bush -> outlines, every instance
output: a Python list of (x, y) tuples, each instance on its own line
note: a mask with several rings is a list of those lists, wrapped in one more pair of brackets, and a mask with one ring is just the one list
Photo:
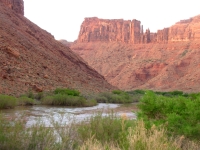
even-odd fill
[(191, 93), (186, 96), (192, 100), (199, 99), (200, 97), (200, 93)]
[(159, 95), (157, 95), (151, 91), (148, 91), (142, 99), (139, 105), (138, 105), (141, 110), (138, 115), (139, 118), (143, 118), (149, 127), (153, 124), (159, 125), (164, 124), (165, 124), (168, 132), (170, 134), (185, 135), (184, 136), (191, 139), (200, 139), (200, 109), (199, 111), (200, 105), (200, 98), (193, 100), (190, 99), (182, 96), (171, 97), (167, 97)]
[(34, 97), (36, 98), (34, 99), (40, 100), (44, 97), (44, 93), (42, 92), (37, 93)]
[(137, 89), (138, 90), (128, 91), (127, 92), (127, 93), (132, 94), (139, 94), (144, 95), (145, 94), (145, 90), (141, 90)]
[(29, 98), (26, 96), (22, 96), (17, 99), (17, 104), (20, 105), (24, 106), (27, 105), (34, 105), (35, 103), (35, 101), (33, 99)]
[(86, 99), (85, 99), (82, 97), (67, 95), (60, 94), (56, 94), (56, 95), (44, 97), (42, 100), (42, 103), (45, 104), (51, 105), (55, 105), (60, 106), (58, 105), (67, 106), (84, 106), (86, 103)]
[(118, 95), (123, 93), (123, 91), (117, 90), (113, 90), (112, 93), (114, 94), (118, 94)]
[(41, 103), (45, 105), (53, 105), (54, 97), (55, 96), (51, 96), (49, 95), (47, 96), (46, 96), (41, 99)]
[[(93, 137), (98, 141), (104, 145), (105, 144), (109, 141), (111, 141), (114, 143), (118, 143), (118, 145), (122, 148), (127, 148), (129, 145), (129, 143), (127, 139), (128, 133), (128, 129), (135, 126), (135, 121), (133, 120), (127, 120), (127, 117), (125, 116), (121, 116), (123, 117), (119, 118), (112, 113), (107, 116), (103, 116), (102, 114), (95, 115), (97, 116), (92, 117), (84, 122), (78, 127), (78, 132), (82, 141), (86, 141), (92, 137)], [(85, 123), (85, 122), (87, 122), (89, 123)]]
[(35, 98), (33, 93), (30, 89), (27, 94), (26, 94), (28, 98), (34, 99)]
[(97, 104), (96, 100), (86, 100), (84, 97), (78, 96), (65, 95), (61, 94), (54, 94), (56, 95), (48, 96), (44, 97), (42, 100), (42, 104), (48, 105), (61, 106), (72, 106), (85, 107), (97, 105)]
[(14, 108), (15, 107), (17, 103), (16, 102), (16, 98), (12, 96), (4, 95), (0, 95), (0, 109)]
[(97, 102), (102, 103), (121, 103), (119, 104), (126, 103), (132, 103), (133, 101), (129, 95), (128, 93), (122, 91), (116, 90), (111, 93), (107, 92), (101, 93), (96, 97)]
[(86, 100), (86, 104), (85, 102), (84, 107), (89, 107), (97, 105), (97, 101), (93, 99), (89, 100)]
[(188, 94), (186, 93), (181, 92), (183, 91), (178, 91), (166, 92), (162, 92), (156, 91), (155, 93), (158, 95), (164, 95), (162, 96), (172, 97), (179, 96), (188, 97)]
[(70, 95), (73, 96), (80, 96), (80, 92), (76, 90), (69, 89), (63, 88), (64, 89), (58, 88), (53, 92), (56, 94)]

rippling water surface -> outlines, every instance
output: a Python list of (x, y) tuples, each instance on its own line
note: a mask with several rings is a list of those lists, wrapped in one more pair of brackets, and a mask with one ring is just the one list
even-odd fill
[(14, 109), (10, 110), (6, 110), (2, 111), (3, 115), (5, 115), (8, 119), (10, 118), (23, 119), (26, 121), (26, 125), (29, 126), (33, 125), (38, 121), (39, 121), (45, 124), (45, 126), (52, 127), (51, 122), (54, 121), (58, 122), (60, 124), (66, 125), (73, 121), (82, 121), (100, 112), (104, 116), (108, 115), (109, 110), (114, 109), (113, 113), (120, 117), (124, 113), (128, 118), (135, 119), (136, 117), (134, 113), (130, 111), (117, 110), (117, 108), (121, 108), (119, 104), (108, 104), (100, 103), (96, 106), (90, 107), (81, 107), (77, 108), (67, 107), (59, 107), (45, 106), (41, 106), (23, 107), (18, 107)]

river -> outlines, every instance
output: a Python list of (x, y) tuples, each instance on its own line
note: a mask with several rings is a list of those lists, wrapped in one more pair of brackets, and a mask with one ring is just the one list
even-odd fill
[(137, 109), (135, 104), (130, 104), (126, 106), (118, 104), (110, 104), (100, 103), (96, 106), (90, 107), (80, 107), (76, 108), (72, 107), (60, 107), (44, 106), (34, 105), (36, 106), (22, 107), (17, 107), (14, 109), (5, 110), (1, 110), (1, 112), (6, 118), (10, 120), (15, 119), (22, 119), (24, 120), (27, 127), (29, 127), (33, 125), (38, 121), (42, 123), (47, 127), (52, 127), (51, 123), (52, 121), (57, 122), (61, 125), (65, 125), (71, 123), (69, 122), (75, 121), (77, 122), (85, 120), (90, 117), (100, 113), (101, 115), (105, 116), (109, 114), (110, 113), (112, 113), (117, 116), (125, 115), (129, 118), (132, 119), (136, 119), (136, 115), (132, 111), (136, 109)]

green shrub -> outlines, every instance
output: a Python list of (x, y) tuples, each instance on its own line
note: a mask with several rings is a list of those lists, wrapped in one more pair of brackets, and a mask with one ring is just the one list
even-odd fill
[(119, 104), (126, 103), (132, 103), (133, 101), (128, 93), (122, 91), (116, 90), (111, 93), (107, 92), (101, 93), (96, 97), (97, 102), (102, 103), (121, 103)]
[(183, 92), (181, 91), (174, 91), (170, 92), (173, 96), (183, 96)]
[(93, 99), (89, 100), (86, 100), (86, 104), (85, 102), (84, 107), (89, 107), (97, 105), (97, 101)]
[(53, 105), (54, 97), (55, 96), (51, 96), (49, 95), (44, 97), (43, 97), (41, 101), (42, 104), (47, 105)]
[(112, 93), (114, 94), (118, 94), (118, 95), (122, 93), (123, 93), (123, 91), (117, 90), (113, 90)]
[(17, 104), (20, 105), (24, 106), (25, 105), (34, 105), (35, 103), (36, 102), (32, 99), (26, 96), (22, 96), (17, 99)]
[(44, 97), (44, 93), (42, 92), (37, 93), (34, 97), (36, 98), (34, 99), (40, 100)]
[(139, 94), (144, 95), (145, 94), (145, 90), (141, 90), (137, 89), (138, 90), (128, 91), (127, 92), (127, 93), (132, 94)]
[(188, 94), (186, 93), (181, 92), (183, 91), (178, 91), (164, 92), (156, 91), (155, 93), (158, 95), (164, 95), (162, 96), (172, 97), (179, 96), (188, 97)]
[(108, 103), (108, 98), (106, 96), (100, 95), (95, 98), (98, 103)]
[(127, 91), (126, 93), (129, 95), (133, 102), (139, 102), (142, 97), (144, 96), (145, 92), (144, 90), (136, 90), (132, 91)]
[(35, 98), (33, 93), (30, 89), (27, 94), (26, 94), (28, 98), (34, 99)]
[(58, 88), (53, 92), (56, 94), (70, 95), (73, 96), (80, 96), (80, 92), (76, 90), (69, 89), (63, 88), (64, 89)]
[(93, 106), (97, 104), (96, 100), (86, 100), (84, 97), (78, 96), (65, 95), (61, 94), (54, 94), (56, 95), (48, 96), (44, 97), (42, 100), (42, 104), (48, 105), (63, 106), (75, 106), (82, 107), (80, 106), (84, 107), (83, 106), (87, 107), (89, 106)]
[[(126, 116), (122, 116), (122, 118), (118, 117), (112, 113), (107, 116), (103, 116), (102, 114), (99, 114), (93, 117), (92, 117), (84, 122), (78, 127), (78, 131), (81, 139), (82, 141), (86, 141), (89, 139), (90, 139), (93, 135), (96, 140), (100, 141), (100, 143), (105, 144), (109, 141), (111, 141), (114, 143), (118, 143), (118, 144), (122, 149), (122, 147), (127, 148), (129, 145), (129, 143), (127, 139), (128, 132), (128, 128), (130, 127), (134, 127), (135, 125), (135, 121), (133, 120), (127, 120), (127, 118)], [(84, 123), (87, 122), (89, 123)]]
[(17, 103), (16, 102), (16, 98), (12, 96), (4, 95), (0, 95), (0, 109), (14, 108), (15, 107)]
[(170, 97), (160, 96), (162, 95), (157, 95), (151, 91), (148, 91), (142, 99), (139, 105), (138, 105), (141, 110), (138, 114), (138, 117), (144, 119), (149, 127), (153, 124), (159, 125), (164, 124), (166, 125), (167, 131), (171, 134), (183, 135), (189, 138), (194, 139), (200, 139), (200, 126), (199, 121), (200, 123), (200, 98), (193, 100), (190, 99), (182, 96)]
[(186, 96), (192, 100), (199, 99), (200, 97), (200, 93), (191, 93)]

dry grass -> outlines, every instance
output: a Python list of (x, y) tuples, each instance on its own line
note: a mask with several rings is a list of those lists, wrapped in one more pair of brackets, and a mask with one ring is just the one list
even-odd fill
[[(150, 130), (147, 130), (143, 121), (142, 120), (138, 120), (135, 127), (133, 128), (129, 128), (129, 133), (126, 140), (129, 141), (129, 148), (119, 148), (118, 144), (111, 141), (109, 143), (103, 144), (93, 137), (84, 142), (82, 146), (81, 145), (80, 150), (122, 150), (120, 149), (129, 150), (199, 150), (200, 148), (200, 144), (186, 139), (183, 136), (175, 138), (170, 138), (168, 137), (164, 128), (159, 128), (155, 126), (152, 126)], [(122, 115), (122, 127), (123, 129), (125, 119), (126, 121), (126, 116)]]
[(150, 130), (147, 130), (143, 121), (141, 120), (140, 119), (137, 123), (136, 127), (133, 129), (129, 129), (129, 132), (128, 139), (130, 142), (130, 149), (147, 150), (152, 150), (152, 148), (155, 150), (178, 150), (178, 149), (177, 145), (174, 145), (172, 140), (168, 139), (168, 138), (164, 129), (163, 128), (159, 129), (155, 126), (153, 125)]
[(93, 138), (95, 137), (91, 137), (91, 138), (84, 142), (84, 143), (80, 148), (80, 150), (122, 150), (118, 147), (114, 146), (115, 145), (110, 143), (108, 144), (103, 144), (97, 140)]
[[(45, 127), (45, 125), (40, 123), (39, 122), (30, 128), (25, 128), (23, 120), (19, 121), (15, 121), (11, 122), (6, 120), (0, 116), (0, 149), (5, 150), (20, 150), (24, 149), (33, 150), (40, 150), (44, 149), (53, 150), (111, 150), (200, 150), (200, 144), (190, 141), (183, 136), (174, 138), (172, 137), (168, 137), (164, 128), (159, 128), (153, 125), (148, 131), (145, 127), (143, 120), (138, 120), (128, 123), (134, 123), (134, 125), (127, 128), (127, 117), (124, 113), (116, 122), (114, 121), (118, 118), (108, 116), (107, 119), (99, 118), (100, 116), (97, 117), (97, 120), (92, 121), (97, 121), (100, 126), (96, 126), (94, 134), (90, 134), (88, 137), (83, 139), (78, 131), (83, 124), (78, 124), (75, 122), (73, 122), (69, 125), (61, 125), (60, 122), (63, 122), (63, 116), (60, 117), (59, 122), (50, 119), (51, 123), (53, 126), (50, 128)], [(100, 134), (102, 130), (100, 130), (103, 126), (107, 126), (107, 130), (103, 131), (110, 131), (111, 128), (118, 129), (113, 127), (119, 126), (116, 124), (120, 124), (120, 134), (117, 134), (121, 137), (118, 141), (114, 138), (109, 138), (109, 140), (102, 140), (101, 138), (97, 139), (97, 134)], [(108, 136), (112, 136), (113, 132), (117, 132), (116, 130), (112, 130), (112, 131)], [(85, 122), (85, 125), (89, 125), (93, 122)], [(110, 123), (113, 118), (114, 123), (112, 124)], [(89, 128), (87, 128), (86, 132), (89, 132)], [(101, 123), (104, 122), (104, 124)]]

